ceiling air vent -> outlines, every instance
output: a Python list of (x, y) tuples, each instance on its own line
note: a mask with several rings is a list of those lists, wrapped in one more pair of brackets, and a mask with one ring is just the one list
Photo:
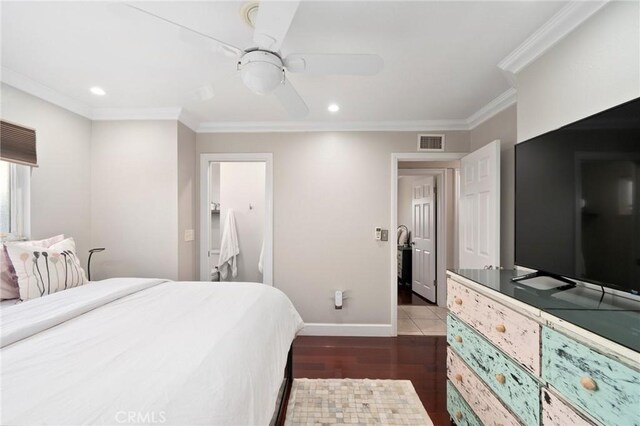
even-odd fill
[(422, 134), (418, 136), (418, 151), (444, 151), (444, 135), (437, 135), (429, 134), (431, 135)]

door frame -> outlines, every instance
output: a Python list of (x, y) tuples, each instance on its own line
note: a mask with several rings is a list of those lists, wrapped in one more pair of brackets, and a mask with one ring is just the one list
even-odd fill
[[(410, 161), (454, 161), (459, 160), (469, 153), (439, 153), (426, 152), (424, 153), (391, 153), (391, 191), (390, 197), (391, 209), (391, 217), (390, 234), (395, 235), (398, 225), (397, 207), (398, 199), (398, 190), (399, 162)], [(390, 317), (392, 329), (392, 336), (397, 336), (397, 244), (393, 244), (391, 239), (389, 253), (391, 266), (390, 281)], [(447, 213), (444, 209), (445, 205), (445, 191), (439, 190), (437, 194), (438, 212), (438, 218), (443, 217)], [(437, 250), (446, 252), (446, 229), (442, 229), (438, 228), (438, 233)], [(454, 230), (457, 229), (458, 218), (454, 209)], [(441, 268), (440, 261), (440, 257), (438, 257), (437, 271), (440, 272)], [(429, 171), (441, 170), (444, 179), (444, 169), (429, 169)], [(442, 262), (444, 265), (444, 270), (446, 274), (446, 263)], [(424, 174), (416, 172), (424, 169), (417, 169), (415, 174)], [(440, 219), (438, 219), (437, 227), (440, 226)]]
[(210, 276), (208, 256), (209, 248), (209, 238), (211, 234), (210, 207), (210, 188), (209, 163), (214, 162), (265, 162), (265, 215), (264, 238), (263, 273), (263, 284), (273, 285), (273, 153), (200, 153), (200, 206), (199, 210), (200, 216), (200, 226), (199, 230), (200, 244), (199, 261), (200, 259), (199, 276), (200, 280)]
[(436, 302), (440, 307), (442, 302), (447, 302), (442, 299), (440, 290), (441, 284), (438, 278), (446, 276), (446, 257), (438, 254), (445, 253), (448, 249), (444, 219), (449, 212), (446, 209), (446, 169), (434, 169), (398, 169), (398, 176), (433, 176), (435, 180), (436, 194), (435, 200), (436, 204), (435, 215), (436, 213), (436, 221), (435, 225), (436, 237), (435, 249), (436, 255), (436, 279), (437, 283), (436, 290)]

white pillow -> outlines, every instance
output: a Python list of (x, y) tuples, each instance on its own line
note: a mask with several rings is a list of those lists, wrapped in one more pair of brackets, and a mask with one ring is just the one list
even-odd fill
[(22, 243), (18, 244), (6, 244), (6, 248), (17, 275), (20, 297), (23, 301), (35, 298), (85, 284), (87, 280), (76, 253), (74, 238), (68, 238), (47, 248)]

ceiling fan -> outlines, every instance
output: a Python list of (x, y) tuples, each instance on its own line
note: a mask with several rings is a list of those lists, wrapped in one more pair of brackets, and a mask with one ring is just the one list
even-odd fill
[[(254, 28), (253, 41), (255, 45), (244, 50), (206, 34), (173, 21), (133, 4), (125, 3), (117, 3), (118, 7), (124, 6), (135, 11), (163, 21), (179, 28), (181, 39), (191, 44), (221, 53), (237, 59), (237, 70), (240, 74), (243, 82), (252, 92), (261, 95), (273, 94), (292, 118), (301, 118), (308, 114), (308, 107), (287, 78), (287, 73), (300, 73), (334, 75), (375, 75), (383, 69), (383, 61), (380, 56), (373, 54), (298, 54), (281, 55), (280, 49), (299, 6), (300, 0), (261, 0), (258, 4), (249, 2), (243, 9), (246, 19)], [(200, 89), (202, 98), (212, 97), (214, 93), (210, 85)]]

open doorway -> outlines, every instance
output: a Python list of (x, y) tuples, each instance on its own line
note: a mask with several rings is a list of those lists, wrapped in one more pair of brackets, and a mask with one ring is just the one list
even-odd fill
[[(445, 318), (446, 312), (446, 269), (457, 267), (457, 204), (459, 183), (459, 160), (467, 154), (461, 153), (427, 152), (423, 153), (392, 153), (391, 176), (392, 181), (391, 202), (391, 229), (397, 230), (402, 225), (406, 226), (409, 236), (405, 239), (398, 231), (398, 241), (390, 246), (391, 255), (394, 260), (391, 269), (391, 321), (393, 334), (442, 335), (446, 332)], [(431, 254), (424, 254), (425, 247), (421, 244), (419, 250), (423, 253), (414, 253), (417, 233), (421, 239), (427, 235), (422, 227), (425, 220), (414, 222), (415, 214), (424, 219), (425, 212), (432, 215), (429, 219), (434, 222), (434, 229), (429, 233), (427, 241), (420, 242), (431, 244)], [(408, 266), (409, 261), (403, 256), (411, 255), (411, 277), (403, 273)], [(416, 208), (424, 198), (432, 200), (430, 206)], [(414, 292), (414, 286), (422, 285), (425, 291)], [(432, 272), (423, 274), (425, 265), (430, 265)], [(436, 275), (428, 289), (429, 278), (423, 278)], [(423, 268), (419, 274), (414, 273), (414, 268)], [(416, 284), (415, 278), (421, 276), (420, 284)], [(399, 207), (400, 197), (405, 205)], [(431, 189), (425, 189), (425, 185), (431, 185)], [(399, 261), (406, 262), (404, 267)], [(414, 263), (414, 256), (419, 257)], [(403, 191), (402, 198), (399, 191)]]
[(271, 154), (201, 154), (200, 223), (200, 281), (213, 281), (260, 282), (272, 285), (272, 177)]
[(398, 257), (398, 294), (397, 298), (398, 334), (425, 335), (443, 335), (446, 331), (446, 297), (443, 289), (446, 285), (446, 269), (453, 268), (455, 263), (456, 183), (456, 177), (461, 163), (455, 159), (448, 161), (398, 161), (397, 201), (398, 239), (397, 243)]

